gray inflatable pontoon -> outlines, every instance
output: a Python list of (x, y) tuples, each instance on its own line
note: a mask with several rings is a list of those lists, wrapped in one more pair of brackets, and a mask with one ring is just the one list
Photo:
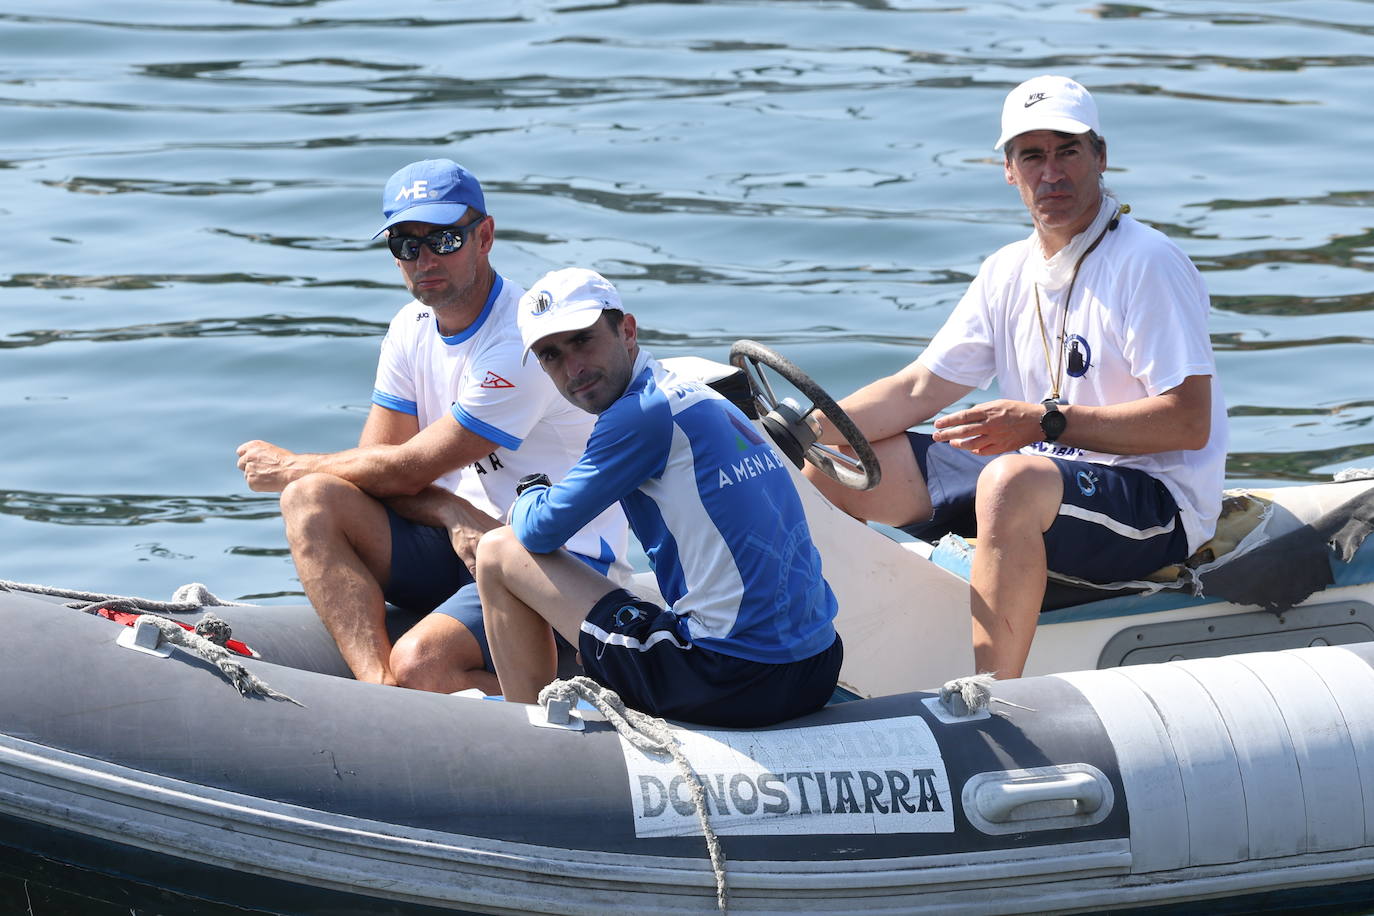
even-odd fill
[[(18, 587), (0, 592), (0, 876), (24, 883), (24, 906), (37, 915), (28, 883), (53, 885), (136, 912), (429, 913), (897, 913), (980, 914), (1155, 909), (1213, 913), (1374, 903), (1374, 542), (1363, 541), (1374, 518), (1370, 482), (1319, 486), (1279, 495), (1247, 537), (1200, 582), (1223, 599), (1137, 593), (1045, 614), (1027, 668), (1040, 676), (994, 683), (988, 708), (956, 717), (937, 695), (910, 689), (970, 671), (967, 582), (836, 510), (797, 478), (839, 605), (847, 659), (840, 681), (860, 698), (767, 730), (657, 729), (661, 750), (641, 750), (644, 733), (623, 733), (601, 716), (356, 683), (310, 607), (213, 607), (257, 657), (217, 664), (165, 641), (187, 641), (175, 623), (143, 619), (133, 628)], [(760, 361), (783, 373), (833, 419), (847, 417), (796, 367), (751, 341), (739, 343), (733, 369), (699, 361), (701, 377), (763, 407), (764, 425), (795, 461), (803, 454), (842, 477), (876, 480), (877, 463), (801, 447), (795, 414), (771, 408), (771, 386), (742, 379), (739, 371)]]
[[(11, 590), (0, 592), (0, 874), (54, 883), (138, 910), (218, 912), (218, 907), (298, 913), (424, 912), (626, 914), (718, 911), (717, 883), (684, 767), (638, 750), (594, 713), (580, 730), (548, 726), (539, 708), (353, 682), (309, 607), (213, 607), (260, 657), (242, 665), (287, 700), (240, 694), (220, 669), (180, 647), (162, 655), (120, 645), (135, 629), (44, 597)], [(672, 729), (704, 791), (701, 803), (720, 845), (727, 907), (738, 913), (1013, 913), (1173, 906), (1217, 912), (1374, 897), (1374, 646), (1366, 643), (1037, 677), (997, 684), (989, 710), (952, 719), (934, 693), (914, 693), (833, 704), (813, 716), (761, 731)]]

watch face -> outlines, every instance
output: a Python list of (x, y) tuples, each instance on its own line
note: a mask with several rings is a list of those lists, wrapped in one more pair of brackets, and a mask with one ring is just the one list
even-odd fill
[(1066, 424), (1066, 419), (1062, 412), (1056, 409), (1046, 411), (1042, 417), (1040, 423), (1047, 441), (1055, 441), (1064, 431)]
[(524, 492), (525, 490), (537, 485), (550, 486), (551, 482), (548, 476), (543, 473), (533, 473), (520, 478), (516, 485), (515, 490), (517, 496)]

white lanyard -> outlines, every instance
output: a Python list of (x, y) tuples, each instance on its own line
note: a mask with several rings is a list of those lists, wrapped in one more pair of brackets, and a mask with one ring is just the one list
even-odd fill
[(1058, 336), (1059, 348), (1058, 368), (1052, 366), (1049, 338), (1045, 327), (1038, 288), (1039, 284), (1033, 281), (1036, 311), (1048, 373), (1051, 377), (1052, 387), (1048, 399), (1060, 404), (1061, 387), (1064, 367), (1064, 345), (1067, 317), (1073, 291), (1079, 271), (1084, 260), (1100, 243), (1108, 232), (1117, 227), (1121, 215), (1130, 212), (1130, 205), (1121, 205), (1107, 225), (1087, 249), (1080, 256), (1075, 264), (1063, 301), (1060, 332)]

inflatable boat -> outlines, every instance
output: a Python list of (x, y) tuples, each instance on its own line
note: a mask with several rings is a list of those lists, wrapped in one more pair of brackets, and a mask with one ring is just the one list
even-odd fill
[[(1067, 582), (1037, 634), (1026, 678), (988, 684), (972, 675), (964, 544), (906, 545), (834, 511), (799, 477), (840, 610), (848, 657), (835, 703), (806, 718), (759, 730), (701, 729), (639, 717), (575, 678), (537, 707), (356, 683), (310, 607), (221, 605), (209, 594), (164, 604), (5, 584), (0, 603), (0, 880), (47, 885), (137, 911), (329, 913), (1016, 913), (1151, 909), (1234, 911), (1374, 902), (1374, 543), (1365, 543), (1373, 481), (1360, 480), (1237, 495), (1244, 532), (1186, 570), (1101, 593)], [(793, 417), (766, 391), (759, 422), (782, 440), (780, 453), (832, 461), (785, 436)]]

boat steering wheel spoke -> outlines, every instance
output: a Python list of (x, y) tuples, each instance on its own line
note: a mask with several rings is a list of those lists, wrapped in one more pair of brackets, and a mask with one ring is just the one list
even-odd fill
[[(800, 469), (804, 460), (840, 483), (857, 490), (868, 490), (876, 487), (881, 478), (879, 463), (872, 447), (851, 419), (825, 391), (793, 363), (775, 351), (752, 340), (739, 340), (730, 349), (730, 362), (745, 373), (761, 423), (784, 455)], [(840, 432), (853, 455), (819, 443), (807, 420), (814, 412), (820, 412)], [(810, 404), (803, 408), (790, 398), (779, 398), (763, 370), (765, 366), (792, 385)]]

